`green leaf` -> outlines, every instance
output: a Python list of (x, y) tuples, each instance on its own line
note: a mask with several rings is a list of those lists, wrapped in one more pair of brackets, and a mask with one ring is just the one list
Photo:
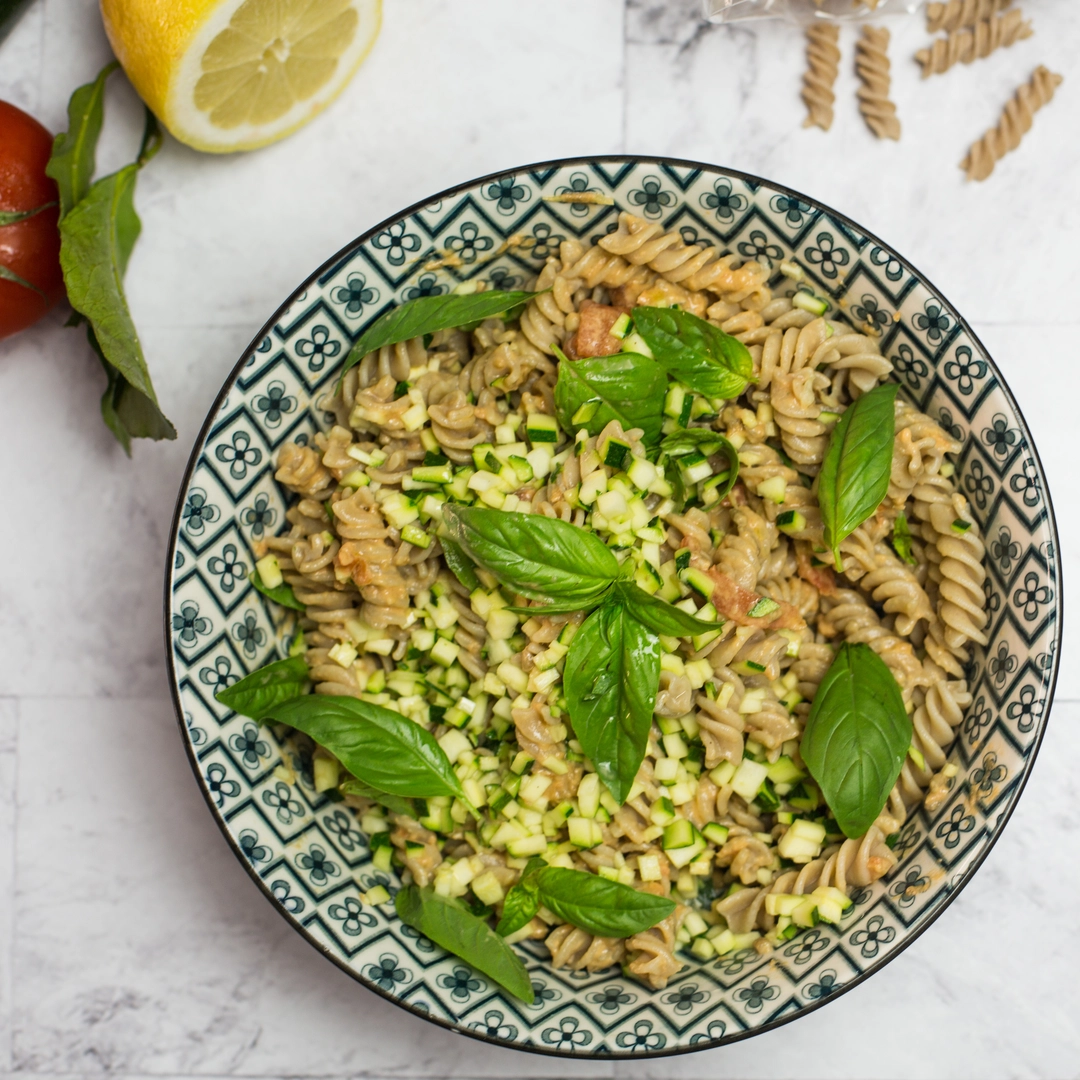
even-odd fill
[(107, 77), (120, 66), (117, 61), (113, 61), (102, 69), (94, 81), (77, 88), (70, 97), (68, 108), (68, 130), (55, 136), (51, 157), (44, 172), (57, 182), (60, 198), (60, 218), (65, 217), (72, 208), (87, 195), (95, 167), (96, 148), (103, 122), (104, 90)]
[(562, 919), (595, 935), (620, 938), (639, 933), (659, 923), (675, 910), (676, 904), (673, 900), (637, 890), (629, 886), (606, 879), (587, 871), (549, 866), (536, 871), (535, 882), (540, 904)]
[(892, 545), (897, 554), (903, 561), (912, 566), (918, 565), (918, 559), (913, 555), (911, 543), (912, 539), (905, 513), (900, 512), (895, 520), (892, 537)]
[(6, 280), (35, 292), (44, 299), (48, 304), (48, 296), (38, 286), (27, 280), (0, 262), (0, 280)]
[(421, 889), (414, 885), (400, 890), (395, 898), (395, 907), (401, 920), (426, 936), (433, 942), (471, 965), (527, 1004), (533, 1004), (535, 997), (529, 975), (520, 959), (499, 935), (493, 931), (485, 920), (470, 913), (459, 901), (438, 895), (430, 888)]
[(308, 695), (276, 704), (267, 714), (273, 719), (302, 731), (335, 756), (353, 776), (377, 790), (407, 798), (448, 796), (458, 798), (468, 806), (469, 801), (444, 751), (431, 734), (418, 724), (398, 713), (355, 698), (324, 695)]
[(645, 753), (659, 681), (660, 665), (660, 644), (657, 635), (635, 619), (621, 603), (606, 603), (587, 618), (572, 640), (564, 668), (564, 687), (573, 728), (587, 757), (591, 759), (602, 781), (620, 804), (625, 801)]
[[(655, 445), (660, 437), (663, 420), (662, 410), (667, 386), (667, 379), (662, 368), (652, 360), (638, 354), (621, 353), (614, 356), (588, 358), (572, 361), (558, 352), (560, 362), (554, 396), (558, 420), (564, 430), (572, 433), (583, 427), (592, 435), (596, 435), (613, 419), (619, 420), (625, 430), (639, 428), (644, 431), (643, 441), (648, 445)], [(584, 423), (575, 423), (573, 418), (584, 404), (597, 402), (596, 412)]]
[(130, 385), (117, 369), (105, 359), (92, 327), (87, 324), (87, 338), (104, 369), (108, 384), (101, 400), (101, 409), (104, 422), (120, 443), (127, 455), (131, 456), (130, 438), (176, 439), (176, 429), (161, 412), (156, 403)]
[(535, 883), (535, 872), (548, 864), (540, 857), (532, 857), (527, 863), (518, 882), (507, 893), (503, 903), (503, 911), (495, 932), (504, 937), (515, 933), (529, 923), (536, 914), (540, 904)]
[(454, 294), (421, 297), (403, 304), (385, 313), (367, 328), (351, 349), (343, 366), (342, 375), (369, 353), (382, 347), (434, 333), (439, 330), (460, 327), (502, 314), (520, 306), (537, 294), (525, 291), (486, 291), (466, 295)]
[(19, 18), (33, 0), (0, 0), (0, 44), (4, 40), (14, 27)]
[(645, 340), (657, 361), (672, 376), (693, 390), (711, 399), (730, 399), (739, 397), (753, 377), (752, 359), (746, 345), (708, 322), (688, 312), (676, 309), (641, 306), (633, 309), (634, 328)]
[(465, 554), (460, 545), (447, 537), (439, 537), (446, 564), (462, 585), (471, 592), (479, 587), (480, 583), (475, 570), (475, 566)]
[[(725, 457), (728, 467), (727, 479), (715, 489), (719, 498), (726, 496), (734, 486), (739, 474), (740, 463), (737, 450), (725, 436), (706, 428), (691, 428), (668, 435), (660, 444), (661, 454), (677, 462), (678, 458), (695, 451), (709, 457), (719, 453)], [(675, 478), (678, 487), (682, 487), (682, 475), (678, 471)]]
[(841, 567), (840, 543), (875, 511), (887, 494), (891, 469), (894, 435), (894, 400), (899, 387), (895, 382), (878, 386), (861, 397), (846, 410), (834, 427), (821, 467), (818, 480), (818, 498), (825, 529), (825, 542), (833, 552), (836, 566)]
[(619, 565), (614, 555), (594, 533), (562, 521), (537, 515), (447, 504), (443, 507), (444, 519), (452, 537), (475, 563), (493, 574), (501, 584), (531, 599), (573, 602), (575, 610), (596, 604), (619, 574)]
[(293, 590), (288, 584), (283, 584), (274, 588), (270, 588), (264, 584), (258, 571), (256, 570), (250, 575), (249, 580), (256, 590), (278, 604), (297, 611), (306, 612), (306, 605), (297, 599)]
[(233, 711), (256, 720), (261, 720), (269, 716), (277, 705), (305, 694), (310, 680), (308, 667), (302, 656), (297, 656), (273, 662), (259, 669), (233, 685), (221, 690), (215, 695), (217, 700)]
[(15, 224), (33, 217), (44, 210), (58, 205), (54, 200), (40, 205), (32, 209), (21, 211), (4, 211), (0, 210), (0, 228)]
[(844, 643), (816, 692), (799, 750), (813, 779), (817, 782), (833, 815), (846, 837), (861, 837), (879, 815), (898, 776), (912, 740), (912, 722), (906, 712), (899, 687), (891, 671), (868, 645)]
[(614, 598), (624, 605), (633, 618), (658, 634), (677, 637), (696, 635), (721, 629), (724, 624), (723, 620), (707, 621), (690, 614), (655, 596), (649, 594), (632, 582), (620, 581), (613, 589)]
[(343, 794), (350, 794), (370, 799), (382, 805), (392, 812), (410, 817), (416, 817), (416, 808), (412, 801), (401, 797), (383, 792), (355, 778), (350, 778), (340, 783), (339, 788)]

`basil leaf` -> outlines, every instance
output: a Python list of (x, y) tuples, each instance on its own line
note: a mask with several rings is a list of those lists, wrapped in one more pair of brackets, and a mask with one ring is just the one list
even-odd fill
[(444, 751), (431, 734), (418, 724), (398, 713), (352, 697), (319, 695), (307, 695), (274, 705), (268, 714), (273, 719), (308, 734), (316, 743), (331, 752), (353, 776), (377, 790), (407, 798), (447, 796), (459, 798), (465, 805), (471, 805)]
[(430, 888), (421, 889), (414, 885), (399, 890), (395, 898), (395, 907), (402, 922), (412, 927), (449, 952), (467, 962), (527, 1004), (533, 1004), (535, 997), (530, 977), (520, 959), (499, 935), (493, 931), (485, 920), (472, 914), (457, 900), (438, 895)]
[(897, 554), (903, 561), (912, 566), (918, 566), (918, 561), (912, 551), (911, 542), (912, 538), (905, 514), (901, 511), (895, 520), (892, 537), (892, 545)]
[(890, 670), (868, 645), (844, 643), (816, 692), (799, 749), (813, 779), (817, 782), (833, 815), (846, 837), (861, 837), (879, 815), (898, 776), (912, 740), (912, 722), (905, 709), (899, 686)]
[(291, 586), (285, 584), (272, 588), (265, 586), (257, 569), (250, 575), (249, 580), (256, 590), (278, 604), (297, 611), (306, 612), (306, 605), (297, 599)]
[(529, 859), (518, 883), (509, 890), (504, 900), (502, 915), (496, 927), (496, 933), (503, 937), (511, 935), (526, 926), (536, 914), (540, 906), (535, 881), (535, 872), (546, 866), (546, 862), (537, 856)]
[(721, 629), (724, 624), (723, 620), (707, 621), (690, 614), (657, 597), (647, 593), (633, 582), (618, 582), (613, 591), (618, 601), (624, 605), (632, 617), (651, 630), (659, 634), (677, 637), (684, 637)]
[(825, 528), (825, 542), (833, 552), (836, 568), (842, 566), (839, 544), (875, 511), (887, 494), (891, 470), (895, 423), (893, 403), (899, 387), (895, 382), (878, 386), (861, 397), (846, 410), (834, 427), (821, 467), (818, 480), (818, 499)]
[(604, 784), (619, 803), (624, 803), (645, 754), (659, 681), (660, 665), (660, 643), (656, 634), (637, 621), (621, 603), (607, 603), (591, 614), (580, 627), (570, 645), (564, 668), (564, 687), (574, 731)]
[(79, 87), (72, 93), (68, 106), (68, 130), (55, 136), (51, 155), (45, 169), (46, 174), (57, 182), (60, 199), (60, 218), (64, 217), (87, 194), (95, 167), (96, 149), (103, 123), (104, 89), (108, 76), (120, 66), (115, 60), (105, 66), (94, 81)]
[(302, 656), (296, 656), (270, 663), (252, 673), (233, 685), (218, 692), (215, 696), (218, 701), (239, 714), (258, 720), (268, 717), (278, 704), (305, 695), (310, 678), (307, 664)]
[(467, 557), (459, 544), (447, 537), (440, 537), (440, 542), (447, 565), (459, 581), (470, 593), (479, 587), (480, 583), (473, 564)]
[(575, 610), (597, 603), (619, 572), (619, 565), (614, 555), (594, 533), (562, 521), (538, 515), (446, 504), (443, 510), (444, 518), (452, 537), (473, 560), (513, 591), (531, 599), (573, 601)]
[(355, 778), (349, 778), (338, 785), (342, 793), (355, 795), (373, 800), (392, 812), (416, 818), (416, 807), (411, 800), (383, 792)]
[(662, 921), (676, 909), (676, 903), (670, 899), (653, 895), (585, 871), (547, 866), (536, 873), (535, 880), (540, 903), (560, 918), (595, 935), (620, 938), (642, 932)]
[(525, 606), (507, 605), (507, 609), (513, 613), (530, 617), (535, 617), (547, 615), (572, 613), (601, 602), (608, 593), (601, 593), (597, 599), (589, 603), (583, 603), (577, 600), (555, 601), (548, 603), (542, 603), (532, 606)]
[(369, 353), (383, 347), (433, 333), (439, 330), (460, 327), (502, 314), (522, 305), (537, 293), (525, 291), (486, 291), (466, 295), (454, 294), (421, 297), (404, 303), (385, 313), (366, 329), (350, 350), (342, 370), (342, 375)]
[[(160, 128), (149, 109), (142, 147), (137, 161), (92, 184), (81, 199), (64, 214), (59, 223), (61, 238), (60, 260), (69, 301), (73, 309), (88, 320), (93, 335), (91, 342), (105, 368), (108, 382), (102, 402), (103, 418), (130, 456), (130, 437), (176, 439), (176, 430), (159, 409), (142, 348), (121, 286), (131, 253), (142, 227), (134, 206), (134, 190), (139, 169), (155, 154), (161, 143)], [(82, 172), (73, 166), (64, 172), (73, 185), (81, 180)]]
[(746, 345), (708, 322), (688, 312), (676, 309), (641, 306), (633, 309), (634, 328), (644, 339), (658, 362), (674, 377), (693, 390), (711, 399), (719, 398), (730, 399), (737, 397), (745, 390), (753, 375), (752, 359)]
[[(641, 428), (645, 445), (655, 445), (659, 439), (663, 422), (663, 407), (667, 386), (667, 379), (662, 368), (652, 360), (634, 353), (621, 353), (613, 356), (587, 358), (571, 361), (556, 350), (559, 357), (558, 377), (554, 392), (557, 417), (564, 431), (573, 433), (583, 427), (592, 435), (598, 434), (613, 419), (619, 420), (625, 430)], [(573, 418), (586, 403), (596, 403), (596, 409), (586, 421), (575, 423)]]

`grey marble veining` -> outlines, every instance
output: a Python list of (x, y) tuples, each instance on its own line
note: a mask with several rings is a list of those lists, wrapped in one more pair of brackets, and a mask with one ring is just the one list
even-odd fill
[[(128, 292), (162, 402), (181, 433), (176, 444), (139, 445), (126, 461), (96, 415), (102, 379), (83, 339), (56, 315), (0, 347), (0, 439), (5, 450), (8, 523), (0, 538), (0, 909), (0, 1076), (245, 1077), (701, 1077), (1080, 1077), (1080, 1040), (1074, 1022), (1080, 949), (1071, 930), (1079, 881), (1076, 820), (1080, 669), (1065, 661), (1045, 747), (1014, 819), (979, 874), (934, 927), (878, 976), (810, 1018), (727, 1049), (668, 1060), (574, 1065), (485, 1046), (426, 1025), (353, 983), (294, 934), (260, 897), (207, 815), (179, 743), (166, 689), (160, 632), (161, 573), (174, 500), (190, 445), (224, 378), (249, 340), (297, 282), (356, 234), (414, 200), (487, 171), (558, 156), (628, 151), (712, 160), (790, 184), (844, 211), (903, 251), (968, 317), (1003, 370), (1031, 426), (1056, 495), (1066, 581), (1080, 569), (1072, 399), (1080, 380), (1069, 344), (1080, 321), (1077, 262), (1080, 83), (1069, 64), (1080, 40), (1080, 11), (1072, 0), (1028, 0), (1037, 36), (983, 62), (922, 83), (909, 55), (926, 39), (918, 20), (894, 21), (894, 92), (906, 130), (899, 146), (874, 142), (854, 108), (853, 29), (844, 30), (836, 125), (829, 134), (801, 129), (802, 37), (785, 25), (705, 26), (695, 0), (569, 0), (508, 4), (492, 0), (392, 0), (373, 55), (334, 108), (286, 142), (251, 155), (207, 158), (170, 141), (140, 179), (137, 203), (145, 226), (128, 273)], [(94, 74), (109, 55), (93, 0), (39, 0), (0, 50), (0, 94), (58, 129), (71, 88)], [(1067, 74), (1057, 98), (987, 185), (966, 185), (956, 163), (1038, 62)], [(138, 101), (115, 76), (100, 159), (104, 170), (130, 159), (140, 128)]]

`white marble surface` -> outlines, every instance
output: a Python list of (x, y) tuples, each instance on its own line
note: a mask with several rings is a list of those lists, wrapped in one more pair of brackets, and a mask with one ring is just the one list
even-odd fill
[[(698, 0), (455, 0), (387, 0), (384, 31), (368, 63), (332, 110), (285, 143), (245, 157), (207, 158), (170, 142), (141, 178), (137, 203), (145, 225), (128, 274), (128, 291), (164, 407), (181, 432), (176, 444), (139, 444), (128, 462), (97, 419), (101, 374), (79, 334), (62, 328), (63, 312), (0, 347), (0, 427), (7, 523), (0, 533), (0, 1077), (448, 1077), (499, 1076), (948, 1078), (1080, 1077), (1078, 1005), (1076, 757), (1080, 752), (1080, 632), (1068, 627), (1063, 670), (1046, 744), (1015, 817), (982, 871), (935, 927), (879, 975), (812, 1017), (729, 1049), (652, 1062), (580, 1066), (493, 1048), (438, 1030), (371, 995), (317, 955), (261, 900), (207, 815), (178, 740), (165, 683), (159, 602), (167, 533), (182, 469), (202, 418), (239, 353), (294, 285), (353, 236), (412, 201), (483, 172), (562, 155), (629, 151), (697, 158), (759, 173), (835, 205), (903, 251), (968, 317), (1004, 371), (1031, 425), (1056, 497), (1066, 578), (1080, 569), (1080, 528), (1070, 396), (1080, 390), (1074, 339), (1078, 327), (1080, 78), (1070, 62), (1080, 44), (1080, 6), (1072, 0), (1027, 0), (1037, 36), (992, 59), (924, 84), (908, 58), (924, 37), (918, 21), (894, 22), (894, 90), (906, 132), (900, 145), (875, 143), (855, 111), (848, 30), (836, 123), (830, 135), (800, 129), (801, 37), (788, 26), (707, 27), (698, 21)], [(0, 51), (0, 94), (58, 129), (71, 88), (93, 75), (109, 55), (93, 0), (39, 0)], [(1039, 61), (1068, 76), (1057, 98), (987, 185), (966, 185), (955, 163)], [(140, 129), (137, 103), (118, 77), (110, 89), (101, 167), (114, 167), (131, 155)]]

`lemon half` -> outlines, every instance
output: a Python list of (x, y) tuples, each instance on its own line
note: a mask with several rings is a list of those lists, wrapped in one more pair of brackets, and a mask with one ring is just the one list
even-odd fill
[(306, 123), (341, 91), (369, 51), (381, 24), (381, 0), (100, 0), (108, 40), (138, 93), (175, 137), (199, 151), (226, 152), (251, 149), (273, 142)]

